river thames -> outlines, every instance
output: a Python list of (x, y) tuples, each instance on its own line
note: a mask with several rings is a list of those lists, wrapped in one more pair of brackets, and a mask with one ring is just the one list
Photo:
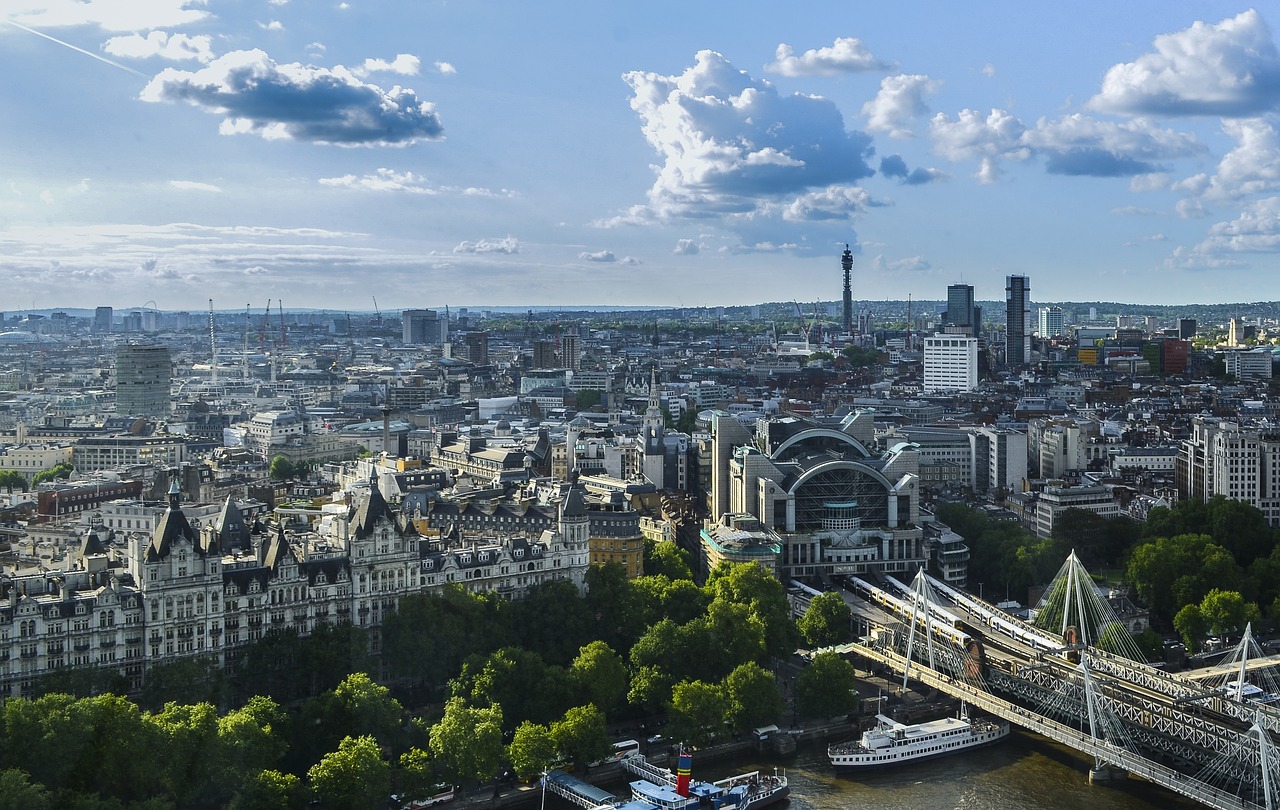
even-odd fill
[(694, 777), (707, 779), (758, 768), (770, 773), (776, 764), (791, 779), (791, 810), (845, 810), (864, 807), (879, 810), (1033, 810), (1157, 810), (1198, 808), (1202, 806), (1136, 778), (1114, 785), (1089, 785), (1087, 775), (1091, 760), (1038, 736), (1016, 731), (1006, 740), (994, 746), (913, 765), (854, 776), (835, 774), (821, 744), (802, 747), (793, 758), (779, 762), (764, 759), (758, 762), (720, 763), (700, 770), (695, 759)]

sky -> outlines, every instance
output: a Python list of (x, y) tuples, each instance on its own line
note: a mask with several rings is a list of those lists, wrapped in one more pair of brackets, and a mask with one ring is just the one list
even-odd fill
[(1209, 2), (954, 3), (596, 2), (453, 0), (5, 0), (0, 9), (0, 310), (98, 306), (236, 310), (273, 302), (331, 311), (456, 306), (708, 306), (840, 300), (843, 246), (853, 249), (855, 300), (943, 299), (947, 284), (968, 283), (980, 300), (1002, 299), (1006, 274), (1027, 274), (1036, 302), (1096, 300), (1174, 305), (1279, 299), (1280, 274), (1280, 10)]

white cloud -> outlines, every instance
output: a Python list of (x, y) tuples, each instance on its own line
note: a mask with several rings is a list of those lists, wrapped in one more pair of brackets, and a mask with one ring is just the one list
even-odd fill
[(1133, 61), (1112, 66), (1105, 75), (1100, 92), (1090, 102), (1092, 107), (1104, 112), (1133, 114), (1249, 116), (1276, 109), (1280, 91), (1280, 58), (1267, 25), (1258, 11), (1251, 9), (1217, 24), (1198, 22), (1184, 30), (1155, 37), (1154, 50)]
[(268, 275), (272, 272), (267, 268), (260, 265), (256, 265), (246, 268), (242, 271), (245, 276), (257, 276)]
[(1130, 179), (1129, 190), (1136, 193), (1169, 190), (1171, 183), (1171, 179), (1169, 173), (1159, 172), (1153, 172), (1145, 174), (1136, 175)]
[(362, 78), (372, 73), (379, 72), (386, 72), (404, 75), (417, 75), (420, 71), (420, 59), (416, 56), (409, 54), (397, 54), (395, 58), (390, 62), (381, 59), (367, 58), (362, 66), (350, 68), (351, 73)]
[(879, 171), (882, 176), (895, 178), (905, 185), (922, 185), (947, 179), (947, 175), (942, 171), (932, 167), (928, 168), (919, 167), (910, 171), (905, 161), (900, 155), (892, 154), (881, 159)]
[(882, 255), (878, 255), (871, 261), (871, 270), (878, 272), (898, 273), (915, 272), (923, 272), (932, 269), (931, 264), (922, 256), (912, 256), (894, 260), (886, 260)]
[(1210, 228), (1206, 238), (1191, 249), (1179, 246), (1166, 262), (1167, 266), (1185, 268), (1235, 266), (1242, 264), (1241, 254), (1280, 254), (1280, 197), (1269, 197), (1248, 203), (1234, 220), (1217, 223)]
[(258, 25), (262, 30), (269, 31), (283, 31), (284, 27), (283, 23), (277, 20), (271, 20), (265, 23), (259, 22)]
[(520, 253), (519, 241), (514, 237), (509, 235), (500, 239), (482, 239), (474, 242), (470, 241), (463, 241), (452, 250), (456, 254), (473, 254), (494, 253), (511, 255)]
[(1160, 213), (1153, 209), (1131, 205), (1127, 205), (1111, 209), (1111, 213), (1122, 215), (1139, 216), (1153, 216)]
[(321, 178), (317, 181), (322, 185), (356, 190), (382, 192), (399, 192), (428, 195), (453, 194), (465, 196), (500, 198), (510, 198), (518, 196), (516, 192), (506, 189), (495, 190), (473, 187), (443, 186), (432, 185), (426, 177), (410, 172), (401, 172), (385, 167), (376, 170), (374, 174), (359, 176), (352, 174), (335, 177)]
[(811, 190), (846, 184), (874, 173), (866, 162), (873, 149), (866, 133), (846, 131), (841, 113), (829, 99), (805, 95), (781, 96), (769, 82), (753, 78), (713, 51), (700, 51), (693, 66), (677, 77), (634, 71), (623, 76), (634, 92), (630, 105), (639, 114), (646, 139), (661, 157), (656, 180), (649, 192), (649, 210), (637, 207), (612, 222), (640, 222), (678, 217), (754, 217), (780, 212), (787, 203)]
[(784, 43), (777, 45), (775, 61), (766, 65), (766, 70), (790, 77), (821, 75), (882, 70), (891, 66), (875, 58), (859, 38), (836, 38), (834, 45), (808, 50), (797, 57), (791, 45)]
[(169, 184), (173, 189), (188, 191), (221, 192), (221, 188), (215, 185), (196, 181), (176, 180), (170, 180)]
[(591, 252), (580, 252), (578, 258), (589, 262), (602, 263), (619, 263), (631, 266), (639, 265), (641, 263), (639, 259), (631, 256), (617, 257), (612, 251), (606, 250)]
[(214, 57), (209, 36), (189, 36), (178, 33), (170, 34), (163, 31), (151, 31), (145, 37), (135, 34), (113, 37), (107, 40), (103, 47), (104, 51), (114, 56), (139, 59), (153, 57), (158, 57), (172, 61), (194, 60), (206, 63), (212, 61)]
[(991, 78), (995, 76), (997, 72), (995, 66), (991, 63), (987, 63), (981, 68), (981, 72), (985, 77)]
[(1249, 196), (1280, 191), (1280, 137), (1272, 123), (1262, 119), (1225, 120), (1222, 125), (1223, 131), (1236, 141), (1236, 146), (1221, 159), (1213, 176), (1199, 174), (1178, 183), (1179, 189), (1204, 196), (1209, 199), (1237, 199)]
[(886, 133), (893, 137), (902, 138), (913, 136), (912, 126), (915, 119), (928, 114), (929, 110), (924, 101), (925, 96), (936, 94), (939, 83), (922, 74), (898, 74), (883, 78), (877, 95), (863, 105), (861, 112), (868, 120), (867, 127), (869, 131)]
[(695, 239), (679, 239), (673, 251), (675, 255), (695, 255), (699, 253), (701, 248), (700, 244)]
[(886, 204), (874, 199), (865, 189), (855, 186), (831, 186), (823, 189), (805, 193), (780, 206), (783, 219), (795, 222), (833, 220), (848, 220), (852, 215), (865, 212), (869, 208), (882, 206)]
[(434, 65), (440, 74), (448, 75), (452, 75), (457, 73), (456, 67), (452, 64), (446, 61), (438, 61), (434, 61)]
[(201, 21), (211, 16), (203, 9), (206, 0), (148, 0), (144, 3), (125, 0), (87, 2), (83, 0), (45, 0), (26, 8), (8, 12), (8, 18), (25, 25), (37, 28), (94, 25), (108, 31), (135, 31), (177, 27)]
[(46, 205), (51, 205), (56, 202), (56, 198), (52, 191), (46, 189), (41, 191), (38, 196), (39, 200)]
[(1007, 111), (995, 109), (984, 117), (978, 110), (965, 109), (953, 120), (944, 113), (937, 113), (930, 122), (935, 152), (953, 161), (979, 158), (980, 164), (976, 177), (983, 183), (995, 183), (1000, 177), (1000, 159), (1023, 161), (1037, 155), (1045, 157), (1045, 169), (1048, 173), (1102, 177), (1128, 177), (1162, 171), (1157, 161), (1193, 156), (1204, 152), (1204, 147), (1192, 134), (1157, 128), (1144, 119), (1121, 123), (1101, 120), (1078, 114), (1053, 119), (1041, 118), (1030, 128)]
[(397, 86), (387, 90), (362, 81), (341, 65), (329, 70), (297, 63), (277, 64), (264, 52), (256, 50), (229, 52), (195, 73), (168, 68), (151, 80), (140, 95), (141, 100), (153, 102), (184, 102), (224, 117), (219, 130), (224, 134), (253, 133), (267, 139), (288, 139), (346, 146), (375, 145), (403, 145), (424, 139), (441, 138), (443, 129), (431, 103), (420, 100), (412, 90)]

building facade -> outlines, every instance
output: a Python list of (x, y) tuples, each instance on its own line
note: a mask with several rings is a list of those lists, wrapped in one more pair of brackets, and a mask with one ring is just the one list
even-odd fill
[(963, 391), (971, 391), (978, 386), (978, 338), (955, 334), (937, 334), (924, 338), (923, 368), (924, 372), (923, 389), (925, 393)]
[(1030, 288), (1029, 277), (1022, 275), (1008, 275), (1006, 279), (1006, 346), (1005, 359), (1007, 364), (1013, 366), (1026, 365), (1031, 360), (1031, 334), (1032, 330)]
[(116, 348), (116, 412), (122, 415), (164, 417), (169, 414), (170, 405), (171, 359), (168, 347), (154, 344), (124, 344)]

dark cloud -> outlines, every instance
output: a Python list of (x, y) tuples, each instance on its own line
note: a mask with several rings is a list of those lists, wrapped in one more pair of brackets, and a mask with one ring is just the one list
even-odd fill
[(1049, 155), (1044, 166), (1049, 173), (1076, 176), (1113, 177), (1126, 177), (1158, 171), (1158, 166), (1126, 156), (1117, 155), (1102, 149), (1073, 149), (1068, 151)]
[(151, 80), (141, 93), (142, 100), (154, 102), (184, 102), (224, 117), (220, 129), (224, 134), (253, 133), (268, 139), (286, 139), (347, 146), (402, 145), (443, 136), (441, 123), (431, 103), (419, 99), (413, 90), (396, 86), (388, 90), (365, 82), (341, 65), (330, 70), (296, 63), (278, 65), (260, 50), (230, 52), (195, 72), (167, 69)]

